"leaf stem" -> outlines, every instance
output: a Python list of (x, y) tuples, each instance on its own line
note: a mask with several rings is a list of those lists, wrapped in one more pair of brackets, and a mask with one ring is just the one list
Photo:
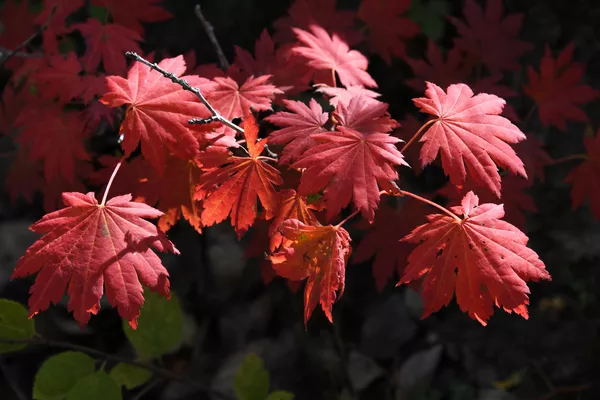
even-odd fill
[(225, 56), (221, 46), (215, 35), (213, 26), (205, 17), (202, 12), (200, 4), (195, 5), (195, 13), (206, 33), (217, 55), (221, 69), (225, 70), (229, 69), (230, 65)]
[(457, 221), (461, 222), (463, 220), (462, 219), (452, 212), (446, 208), (432, 201), (408, 191), (400, 190), (399, 191), (400, 194), (412, 197), (418, 200), (434, 207), (440, 210)]
[[(201, 93), (199, 89), (192, 86), (184, 79), (182, 79), (171, 73), (163, 69), (156, 64), (150, 62), (137, 54), (137, 53), (129, 51), (125, 53), (126, 56), (144, 64), (154, 70), (160, 73), (165, 77), (169, 79), (174, 83), (180, 85), (183, 89), (194, 93), (199, 100), (204, 104), (213, 116), (210, 118), (211, 122), (214, 120), (222, 123), (232, 129), (243, 134), (244, 132), (243, 128), (242, 128), (220, 115)], [(192, 120), (189, 123), (197, 123), (202, 120)]]
[(358, 209), (351, 213), (351, 214), (336, 225), (334, 226), (337, 228), (341, 227), (343, 225), (348, 221), (358, 214), (360, 210), (359, 211)]
[(544, 165), (548, 166), (551, 165), (555, 165), (574, 160), (584, 160), (588, 159), (587, 155), (583, 154), (572, 154), (574, 155), (570, 155), (555, 159), (553, 159)]
[(104, 206), (106, 202), (109, 190), (121, 166), (125, 159), (125, 155), (124, 157), (123, 155), (115, 167), (109, 180), (104, 192), (104, 194), (100, 206)]
[(161, 368), (157, 366), (143, 362), (112, 354), (106, 353), (100, 350), (72, 343), (46, 339), (39, 336), (29, 339), (8, 339), (0, 338), (0, 343), (38, 345), (82, 352), (107, 360), (126, 363), (132, 365), (145, 369), (168, 380), (180, 382), (194, 388), (220, 399), (225, 400), (234, 400), (227, 395), (212, 389), (194, 380), (177, 374), (169, 370)]
[(437, 121), (437, 119), (434, 119), (427, 121), (413, 136), (404, 146), (400, 152), (404, 154), (409, 146), (417, 139), (419, 138), (422, 132), (426, 129), (432, 124)]
[(259, 156), (258, 159), (272, 161), (277, 163), (279, 161), (275, 158), (266, 156)]

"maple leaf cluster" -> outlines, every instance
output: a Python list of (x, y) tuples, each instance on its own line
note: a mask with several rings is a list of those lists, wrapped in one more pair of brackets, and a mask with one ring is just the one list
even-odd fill
[[(14, 161), (4, 184), (12, 200), (34, 201), (36, 192), (43, 192), (46, 215), (30, 228), (43, 235), (18, 262), (13, 277), (37, 274), (28, 306), (32, 315), (59, 301), (66, 290), (69, 308), (82, 326), (98, 311), (102, 294), (134, 328), (146, 288), (169, 296), (168, 272), (154, 251), (178, 253), (165, 234), (183, 217), (200, 235), (204, 228), (228, 219), (239, 238), (252, 230), (250, 255), (263, 255), (264, 277), (283, 276), (295, 287), (304, 280), (305, 325), (318, 305), (331, 322), (333, 305), (344, 293), (346, 268), (352, 254), (352, 239), (344, 224), (358, 214), (366, 234), (354, 250), (354, 264), (374, 258), (373, 273), (379, 291), (397, 274), (399, 282), (421, 290), (426, 316), (448, 304), (455, 294), (460, 309), (484, 325), (497, 306), (527, 318), (528, 282), (551, 278), (540, 259), (527, 245), (525, 212), (536, 212), (535, 204), (525, 190), (544, 177), (544, 166), (552, 162), (539, 139), (520, 130), (520, 110), (506, 102), (520, 93), (506, 83), (508, 74), (521, 68), (520, 58), (534, 47), (519, 38), (523, 14), (505, 14), (500, 0), (486, 0), (484, 8), (473, 0), (464, 1), (463, 18), (449, 18), (458, 33), (449, 51), (430, 40), (423, 58), (409, 53), (407, 43), (421, 31), (408, 17), (410, 1), (362, 0), (357, 10), (339, 10), (334, 0), (295, 0), (286, 16), (274, 21), (272, 36), (265, 28), (252, 52), (235, 46), (234, 62), (226, 68), (197, 63), (194, 52), (164, 58), (152, 67), (153, 55), (129, 64), (124, 52), (141, 53), (146, 24), (174, 17), (155, 0), (91, 0), (106, 19), (81, 18), (84, 1), (44, 1), (40, 13), (31, 12), (26, 1), (8, 0), (0, 12), (5, 31), (0, 46), (15, 48), (47, 21), (38, 57), (14, 57), (2, 66), (12, 72), (2, 94), (0, 129), (14, 144)], [(554, 59), (548, 47), (539, 68), (528, 67), (523, 91), (534, 105), (526, 120), (537, 112), (541, 125), (566, 130), (567, 122), (587, 122), (582, 106), (598, 97), (599, 92), (583, 83), (584, 67), (573, 61), (574, 48), (571, 44)], [(404, 82), (419, 94), (413, 101), (420, 114), (398, 122), (391, 116), (370, 72), (366, 50), (383, 59), (391, 69), (396, 61), (407, 63), (415, 75)], [(589, 197), (595, 216), (600, 219), (599, 137), (586, 139), (587, 156), (569, 175), (574, 207)], [(439, 164), (450, 181), (436, 192), (418, 195), (405, 190), (401, 174), (420, 172), (430, 164)], [(111, 151), (91, 151), (90, 142), (100, 136), (111, 142)], [(440, 194), (457, 206), (446, 208), (432, 201)], [(391, 207), (388, 198), (401, 198), (399, 207)], [(89, 188), (105, 193), (100, 203)], [(300, 101), (298, 95), (309, 93), (310, 101)], [(79, 53), (71, 40), (83, 41)], [(18, 15), (20, 24), (6, 23)], [(158, 218), (157, 226), (145, 220)], [(440, 213), (427, 215), (435, 206)]]

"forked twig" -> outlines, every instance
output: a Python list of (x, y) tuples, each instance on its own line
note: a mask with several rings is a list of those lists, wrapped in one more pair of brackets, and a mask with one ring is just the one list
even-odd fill
[(163, 69), (156, 64), (148, 61), (134, 52), (125, 52), (126, 56), (144, 64), (154, 70), (160, 73), (165, 77), (169, 79), (174, 83), (180, 85), (183, 89), (194, 93), (207, 108), (213, 116), (205, 119), (192, 119), (188, 121), (191, 124), (204, 124), (218, 121), (240, 133), (244, 134), (244, 130), (239, 126), (230, 121), (219, 114), (206, 99), (202, 94), (199, 89), (192, 86), (184, 79), (178, 77), (172, 73)]
[(225, 70), (229, 69), (229, 65), (230, 66), (219, 43), (214, 32), (214, 29), (212, 25), (205, 17), (202, 12), (200, 4), (195, 5), (195, 13), (197, 17), (201, 23), (216, 53), (218, 58), (221, 69)]
[(39, 35), (44, 32), (47, 28), (55, 13), (57, 8), (57, 4), (54, 4), (50, 12), (49, 16), (42, 26), (34, 33), (13, 50), (4, 58), (0, 62), (0, 68), (6, 63), (14, 56), (20, 53), (20, 51), (24, 48)]

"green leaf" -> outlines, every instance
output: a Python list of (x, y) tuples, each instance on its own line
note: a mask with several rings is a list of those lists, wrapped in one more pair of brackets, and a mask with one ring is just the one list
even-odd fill
[(33, 398), (37, 400), (53, 400), (64, 399), (71, 389), (76, 385), (78, 381), (95, 372), (95, 360), (86, 354), (80, 352), (68, 351), (53, 356), (49, 358), (44, 362), (36, 375), (33, 388)]
[(183, 333), (183, 320), (182, 311), (178, 299), (173, 294), (170, 301), (155, 292), (145, 291), (145, 302), (138, 320), (137, 330), (133, 330), (126, 321), (123, 321), (124, 330), (127, 337), (138, 353), (143, 358), (157, 358), (176, 349), (180, 344)]
[(126, 363), (118, 363), (110, 372), (110, 377), (114, 379), (118, 384), (130, 390), (143, 385), (151, 379), (153, 373), (148, 370), (137, 366)]
[(265, 369), (262, 361), (256, 354), (250, 353), (246, 357), (236, 373), (234, 380), (234, 388), (236, 396), (238, 400), (266, 400), (269, 390), (269, 374)]
[(430, 39), (434, 41), (438, 40), (443, 35), (446, 24), (446, 16), (449, 12), (449, 6), (446, 0), (432, 0), (428, 1), (424, 0), (413, 0), (408, 14), (409, 18), (418, 25), (423, 33)]
[[(33, 320), (28, 318), (28, 312), (24, 306), (17, 302), (6, 299), (0, 299), (0, 339), (31, 339), (35, 334), (35, 329)], [(0, 343), (0, 353), (8, 352), (22, 349), (26, 347), (27, 343), (17, 344)]]
[(102, 23), (102, 24), (106, 24), (107, 20), (108, 20), (109, 10), (106, 8), (98, 6), (92, 5), (90, 5), (89, 9), (89, 13), (92, 18), (96, 19)]
[(272, 392), (267, 398), (267, 400), (293, 400), (294, 398), (294, 394), (284, 391), (275, 391), (277, 392)]
[(67, 400), (122, 400), (122, 395), (120, 386), (107, 374), (103, 371), (99, 371), (80, 380), (68, 393)]

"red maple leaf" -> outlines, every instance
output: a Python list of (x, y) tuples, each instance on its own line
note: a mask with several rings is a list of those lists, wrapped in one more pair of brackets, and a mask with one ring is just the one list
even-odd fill
[(45, 55), (51, 55), (60, 53), (58, 36), (68, 33), (69, 31), (66, 25), (67, 19), (70, 15), (74, 13), (84, 5), (84, 0), (43, 0), (43, 6), (42, 10), (37, 16), (35, 20), (35, 24), (42, 25), (49, 21), (46, 28), (42, 33), (43, 41), (43, 46)]
[(406, 47), (404, 43), (404, 39), (409, 39), (415, 36), (419, 33), (419, 27), (403, 15), (409, 10), (411, 0), (363, 0), (358, 10), (358, 18), (365, 22), (369, 28), (369, 42), (372, 51), (378, 54), (390, 65), (392, 57), (404, 58), (406, 55)]
[(65, 57), (61, 55), (50, 56), (48, 60), (48, 65), (40, 67), (33, 75), (29, 82), (35, 84), (41, 99), (51, 100), (57, 98), (61, 104), (66, 104), (72, 99), (78, 97), (85, 89), (81, 76), (79, 75), (82, 71), (80, 63), (75, 52), (69, 52)]
[(588, 103), (598, 97), (600, 92), (581, 82), (585, 71), (584, 65), (572, 62), (574, 47), (572, 43), (559, 54), (557, 60), (553, 59), (549, 46), (546, 47), (546, 51), (541, 63), (539, 75), (532, 67), (528, 67), (528, 85), (523, 86), (523, 91), (537, 103), (540, 120), (544, 126), (553, 125), (563, 131), (567, 130), (566, 121), (577, 121), (584, 122), (588, 121), (587, 115), (579, 107)]
[(279, 171), (261, 159), (259, 155), (263, 152), (266, 140), (258, 141), (258, 127), (254, 118), (251, 113), (244, 122), (244, 133), (248, 149), (249, 157), (231, 156), (226, 165), (203, 174), (202, 183), (197, 197), (204, 198), (203, 192), (208, 192), (204, 201), (204, 209), (201, 216), (203, 225), (208, 226), (221, 222), (229, 216), (231, 217), (231, 223), (240, 238), (253, 223), (257, 215), (257, 200), (259, 199), (266, 212), (265, 219), (272, 218), (277, 208), (277, 198), (274, 186), (283, 184)]
[[(531, 187), (531, 183), (527, 180), (513, 175), (507, 175), (502, 178), (502, 202), (504, 207), (505, 215), (504, 220), (514, 225), (522, 230), (526, 230), (526, 217), (525, 212), (530, 213), (534, 213), (538, 211), (532, 197), (526, 190)], [(446, 197), (450, 203), (458, 203), (468, 192), (477, 190), (481, 202), (486, 203), (496, 202), (497, 196), (486, 188), (481, 188), (469, 181), (462, 185), (454, 185), (449, 183), (437, 191), (437, 193)]]
[(358, 244), (353, 255), (352, 262), (354, 264), (365, 262), (374, 257), (372, 265), (372, 272), (378, 292), (382, 292), (390, 277), (391, 279), (397, 271), (398, 277), (402, 276), (408, 257), (414, 246), (400, 240), (424, 221), (427, 209), (425, 203), (407, 197), (402, 206), (398, 209), (385, 204), (377, 211), (374, 223), (369, 226), (369, 231)]
[(289, 164), (301, 156), (303, 152), (316, 144), (311, 135), (326, 132), (325, 124), (327, 124), (329, 117), (328, 113), (324, 112), (320, 104), (316, 100), (311, 99), (308, 106), (300, 101), (283, 100), (285, 105), (291, 112), (280, 111), (269, 116), (264, 120), (284, 128), (273, 131), (269, 136), (269, 143), (275, 145), (285, 145), (279, 161), (281, 164)]
[(101, 62), (106, 73), (113, 75), (124, 75), (127, 70), (127, 64), (125, 56), (125, 51), (142, 52), (137, 42), (144, 40), (137, 32), (118, 24), (103, 24), (99, 21), (90, 17), (85, 23), (74, 24), (71, 29), (80, 31), (86, 41), (86, 50), (82, 59), (85, 70), (93, 72), (97, 69)]
[(22, 109), (28, 106), (27, 95), (23, 90), (16, 91), (11, 84), (6, 84), (3, 89), (0, 110), (0, 134), (11, 136), (16, 133), (15, 122)]
[[(126, 79), (118, 76), (108, 76), (106, 83), (109, 91), (99, 101), (111, 107), (128, 106), (125, 118), (121, 125), (121, 133), (125, 135), (121, 144), (127, 158), (136, 148), (141, 140), (143, 155), (157, 171), (163, 171), (169, 150), (182, 158), (190, 159), (198, 155), (198, 142), (187, 121), (193, 118), (204, 118), (210, 115), (205, 106), (200, 103), (193, 93), (185, 91), (178, 85), (167, 80), (159, 73), (140, 63), (135, 63), (129, 71)], [(185, 64), (182, 55), (174, 58), (163, 60), (157, 65), (179, 76), (185, 72)], [(193, 76), (185, 76), (189, 83), (196, 86), (206, 85), (207, 80)]]
[(168, 12), (163, 8), (156, 4), (162, 2), (162, 0), (92, 0), (91, 4), (97, 6), (106, 8), (110, 14), (114, 23), (128, 28), (136, 32), (141, 36), (144, 32), (141, 22), (157, 22), (166, 20), (172, 18), (172, 14)]
[(330, 97), (328, 102), (335, 107), (341, 102), (348, 104), (353, 97), (357, 97), (362, 96), (368, 98), (375, 99), (382, 95), (374, 91), (367, 89), (362, 86), (350, 86), (346, 88), (340, 87), (332, 87), (325, 85), (314, 85), (317, 87), (316, 92), (323, 93)]
[(533, 183), (536, 178), (543, 182), (545, 179), (545, 166), (551, 162), (552, 160), (548, 153), (543, 148), (543, 142), (533, 136), (529, 135), (526, 140), (517, 143), (514, 147), (519, 158), (523, 161), (529, 182)]
[(298, 220), (306, 225), (316, 226), (320, 224), (308, 205), (305, 197), (298, 195), (296, 191), (292, 189), (284, 189), (279, 192), (279, 201), (278, 199), (279, 208), (269, 228), (270, 241), (269, 246), (270, 251), (273, 252), (282, 244), (283, 238), (279, 229), (286, 220), (291, 219)]
[(339, 102), (334, 114), (335, 121), (341, 126), (353, 129), (367, 135), (373, 133), (380, 133), (385, 134), (400, 126), (395, 120), (391, 118), (388, 112), (388, 105), (365, 96), (356, 96), (350, 98), (349, 103)]
[(305, 66), (304, 59), (290, 52), (291, 46), (280, 46), (276, 51), (274, 42), (265, 28), (255, 45), (255, 58), (247, 51), (235, 45), (235, 59), (234, 66), (238, 67), (245, 76), (254, 76), (271, 75), (272, 81), (278, 89), (288, 94), (300, 92), (309, 89), (308, 84), (313, 74), (311, 70)]
[(485, 12), (474, 0), (466, 0), (463, 12), (466, 21), (450, 16), (450, 21), (455, 25), (460, 36), (454, 40), (456, 47), (468, 53), (473, 62), (483, 62), (492, 73), (507, 70), (519, 70), (521, 67), (517, 59), (522, 55), (533, 48), (532, 44), (518, 39), (518, 34), (522, 26), (524, 14), (519, 13), (504, 15), (502, 0), (487, 0)]
[(44, 186), (44, 179), (42, 175), (42, 164), (38, 161), (31, 161), (27, 151), (20, 147), (15, 158), (11, 164), (5, 179), (5, 188), (11, 201), (14, 205), (19, 197), (24, 198), (28, 203), (32, 203), (34, 199), (34, 194)]
[(135, 328), (140, 309), (144, 302), (142, 284), (154, 291), (169, 297), (168, 273), (153, 250), (179, 253), (172, 243), (151, 223), (141, 218), (158, 218), (162, 213), (142, 203), (131, 202), (131, 196), (120, 196), (112, 198), (105, 204), (99, 204), (91, 191), (87, 194), (77, 193), (64, 193), (63, 197), (66, 208), (46, 215), (29, 229), (44, 235), (30, 247), (18, 262), (11, 279), (39, 273), (30, 291), (29, 308), (30, 317), (48, 308), (51, 303), (58, 304), (66, 290), (69, 296), (68, 309), (74, 313), (75, 320), (83, 326), (89, 321), (91, 314), (96, 314), (100, 308), (100, 300), (105, 288), (108, 301), (118, 309), (119, 315)]
[[(472, 84), (470, 85), (473, 91), (479, 93), (487, 93), (496, 95), (505, 100), (520, 96), (519, 92), (501, 83), (503, 75), (500, 73), (495, 73), (494, 75), (478, 78), (480, 79), (471, 79)], [(515, 109), (512, 105), (507, 102), (502, 112), (502, 115), (514, 122), (520, 121)]]
[(107, 83), (107, 76), (101, 73), (94, 75), (87, 74), (81, 77), (81, 80), (83, 88), (83, 92), (81, 98), (84, 104), (88, 105), (93, 99), (98, 98), (102, 96), (108, 92)]
[(500, 219), (504, 216), (503, 206), (489, 203), (479, 205), (479, 198), (470, 191), (462, 200), (461, 206), (450, 208), (457, 218), (442, 214), (434, 214), (427, 217), (429, 222), (416, 228), (404, 240), (418, 245), (410, 255), (408, 264), (399, 284), (421, 279), (425, 275), (421, 288), (425, 309), (422, 319), (450, 303), (455, 292), (458, 306), (484, 326), (494, 311), (494, 305), (528, 318), (529, 290), (525, 281), (551, 280), (550, 276), (536, 253), (527, 247), (528, 237), (514, 226)]
[[(413, 70), (415, 77), (406, 81), (406, 84), (419, 93), (423, 91), (426, 87), (426, 82), (432, 82), (441, 87), (446, 87), (452, 84), (463, 83), (467, 82), (474, 92), (480, 92), (494, 94), (505, 99), (518, 96), (517, 92), (509, 87), (499, 83), (502, 78), (502, 73), (496, 73), (483, 77), (480, 76), (476, 77), (472, 77), (473, 66), (471, 62), (465, 58), (464, 54), (460, 48), (454, 47), (446, 52), (445, 58), (442, 51), (431, 39), (428, 43), (427, 50), (424, 59), (419, 59), (407, 58), (406, 60)], [(506, 104), (502, 114), (514, 122), (519, 120), (515, 110), (510, 104)]]
[(117, 116), (116, 109), (107, 107), (107, 106), (97, 101), (92, 101), (82, 112), (82, 118), (84, 125), (84, 132), (88, 135), (101, 133), (106, 129), (114, 127)]
[(446, 87), (450, 85), (467, 81), (471, 74), (472, 68), (470, 64), (465, 62), (464, 56), (462, 52), (458, 47), (454, 47), (446, 52), (445, 57), (442, 50), (438, 47), (434, 41), (429, 40), (424, 58), (416, 58), (407, 57), (406, 61), (411, 68), (415, 77), (406, 81), (406, 84), (419, 93), (425, 89), (427, 81), (436, 83), (439, 87)]
[(75, 112), (64, 112), (59, 105), (51, 106), (52, 103), (38, 107), (32, 107), (24, 109), (19, 116), (15, 124), (22, 129), (15, 141), (28, 149), (30, 160), (42, 160), (44, 167), (44, 175), (47, 182), (51, 181), (59, 174), (71, 183), (75, 176), (75, 160), (88, 160), (89, 156), (84, 146), (84, 126), (79, 114)]
[(15, 49), (20, 45), (35, 32), (35, 27), (34, 20), (37, 14), (30, 12), (28, 1), (22, 1), (18, 2), (14, 0), (8, 0), (3, 2), (3, 6), (0, 10), (0, 19), (2, 27), (2, 35), (0, 35), (0, 46), (10, 50)]
[(332, 313), (333, 303), (343, 295), (345, 283), (345, 273), (346, 265), (351, 253), (350, 237), (347, 231), (341, 227), (328, 225), (324, 226), (314, 226), (306, 225), (299, 220), (289, 219), (284, 222), (279, 229), (284, 239), (283, 249), (269, 257), (273, 266), (278, 275), (293, 281), (298, 281), (308, 278), (304, 294), (304, 321), (306, 325), (315, 307), (319, 304), (330, 322), (333, 322)]
[(587, 158), (580, 164), (572, 169), (565, 180), (566, 183), (572, 184), (571, 192), (572, 208), (575, 209), (579, 207), (584, 203), (586, 199), (589, 199), (589, 207), (597, 220), (600, 220), (600, 129), (594, 137), (584, 137), (583, 139), (587, 154)]
[(75, 164), (75, 175), (72, 180), (68, 180), (60, 175), (55, 176), (51, 181), (47, 181), (39, 188), (43, 195), (43, 208), (46, 213), (49, 213), (57, 210), (63, 208), (64, 204), (62, 194), (66, 192), (82, 192), (86, 190), (86, 186), (84, 182), (93, 174), (93, 167), (90, 162), (77, 160)]
[(298, 194), (305, 195), (319, 192), (324, 189), (324, 197), (327, 210), (326, 217), (329, 221), (336, 215), (352, 200), (354, 205), (368, 220), (372, 221), (380, 199), (379, 186), (388, 184), (389, 180), (396, 180), (398, 175), (394, 165), (407, 165), (402, 155), (395, 146), (400, 140), (387, 134), (381, 133), (365, 133), (349, 128), (340, 126), (337, 131), (312, 135), (318, 144), (305, 152), (292, 166), (292, 168), (306, 168), (302, 176)]
[(185, 160), (172, 155), (167, 158), (165, 168), (162, 174), (153, 173), (140, 184), (140, 194), (148, 204), (157, 204), (157, 208), (165, 213), (158, 221), (158, 227), (165, 233), (183, 216), (197, 232), (201, 233), (201, 204), (195, 197), (196, 187), (200, 180), (201, 171), (194, 160)]
[(308, 29), (311, 24), (320, 25), (329, 32), (334, 33), (351, 45), (356, 45), (363, 41), (363, 37), (361, 33), (355, 29), (354, 24), (356, 12), (349, 10), (336, 10), (336, 0), (295, 0), (288, 11), (289, 17), (283, 17), (276, 20), (273, 24), (276, 30), (274, 37), (275, 41), (279, 43), (287, 43), (295, 41), (295, 36), (291, 28), (294, 27), (302, 29)]
[[(240, 85), (237, 81), (229, 77), (217, 77), (213, 78), (214, 86), (206, 92), (206, 98), (217, 111), (224, 117), (229, 120), (242, 117), (244, 118), (251, 114), (251, 110), (262, 111), (271, 109), (271, 103), (276, 94), (282, 94), (282, 92), (273, 85), (269, 83), (270, 75), (265, 75), (254, 78), (253, 75)], [(226, 129), (232, 132), (231, 128)]]
[(500, 198), (501, 180), (496, 165), (526, 177), (526, 173), (522, 162), (508, 143), (514, 143), (525, 139), (525, 135), (507, 119), (499, 115), (506, 101), (494, 95), (482, 93), (475, 96), (472, 90), (465, 84), (450, 85), (447, 89), (447, 93), (437, 85), (427, 82), (426, 98), (413, 99), (414, 103), (423, 112), (437, 117), (420, 140), (423, 144), (420, 157), (423, 166), (432, 162), (440, 151), (443, 169), (453, 184), (460, 185), (464, 183), (468, 175), (477, 185), (488, 188)]
[(368, 59), (358, 51), (354, 50), (350, 50), (348, 44), (335, 34), (331, 37), (321, 26), (315, 25), (310, 25), (310, 32), (296, 28), (292, 28), (296, 34), (298, 39), (304, 46), (299, 45), (293, 48), (294, 52), (306, 58), (308, 66), (318, 71), (322, 71), (331, 73), (336, 72), (341, 82), (345, 86), (349, 86), (360, 85), (368, 87), (377, 87), (376, 83), (366, 70), (368, 65)]

